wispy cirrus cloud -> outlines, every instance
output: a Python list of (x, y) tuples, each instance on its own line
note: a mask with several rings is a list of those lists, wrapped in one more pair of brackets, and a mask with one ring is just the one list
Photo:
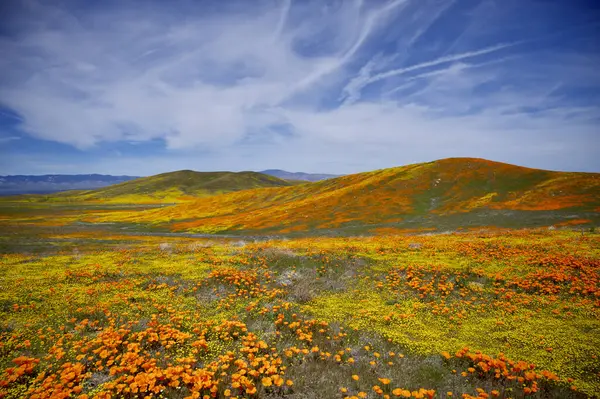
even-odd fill
[[(125, 143), (163, 143), (155, 165), (142, 165), (130, 173), (147, 175), (178, 164), (185, 168), (261, 169), (274, 166), (299, 170), (343, 173), (450, 156), (469, 155), (550, 168), (600, 168), (588, 151), (599, 119), (600, 79), (594, 67), (600, 60), (590, 31), (585, 28), (599, 15), (567, 4), (545, 7), (510, 0), (502, 3), (453, 1), (321, 2), (276, 1), (249, 2), (109, 2), (102, 5), (30, 0), (13, 6), (0, 37), (0, 52), (9, 55), (0, 61), (0, 105), (20, 118), (0, 125), (7, 136), (62, 143), (88, 155), (89, 166), (107, 168), (98, 149), (118, 146), (122, 165), (136, 164), (136, 159), (148, 159), (141, 145), (133, 151)], [(522, 23), (525, 14), (540, 15), (533, 28)], [(14, 151), (29, 151), (11, 141)], [(547, 38), (532, 44), (531, 37)], [(562, 28), (564, 36), (551, 35)], [(192, 155), (201, 151), (201, 159)]]
[[(508, 44), (500, 44), (477, 50), (458, 54), (443, 56), (436, 59), (404, 67), (390, 70), (371, 76), (370, 71), (372, 64), (370, 63), (361, 69), (358, 76), (351, 80), (349, 84), (344, 89), (350, 98), (357, 101), (361, 90), (368, 85), (378, 81), (405, 74), (423, 69), (437, 66), (467, 59), (495, 52), (515, 45), (518, 43), (510, 43)], [(446, 71), (435, 71), (421, 77), (430, 76)]]

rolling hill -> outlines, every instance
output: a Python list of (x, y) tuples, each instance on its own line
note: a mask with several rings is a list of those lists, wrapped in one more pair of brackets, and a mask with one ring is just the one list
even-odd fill
[(48, 196), (28, 196), (28, 200), (33, 201), (38, 200), (56, 202), (83, 202), (90, 201), (120, 203), (141, 203), (174, 202), (212, 195), (262, 187), (280, 187), (293, 185), (290, 182), (271, 176), (255, 172), (199, 172), (188, 170), (184, 170), (139, 178), (99, 189), (82, 191), (74, 191), (58, 193)]
[(516, 227), (574, 222), (597, 222), (600, 208), (600, 174), (545, 171), (473, 158), (450, 158), (441, 160), (344, 176), (332, 179), (290, 187), (262, 188), (203, 198), (174, 206), (127, 215), (119, 214), (93, 217), (90, 221), (124, 221), (166, 226), (173, 230), (206, 233), (239, 232), (284, 233), (308, 231), (364, 231), (369, 229), (386, 227), (399, 228), (429, 227), (439, 229), (472, 226), (497, 226)]

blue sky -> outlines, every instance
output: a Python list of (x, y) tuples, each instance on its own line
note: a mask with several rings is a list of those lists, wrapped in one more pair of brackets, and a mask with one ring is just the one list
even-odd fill
[(479, 157), (544, 169), (600, 172), (600, 4), (596, 1), (511, 0), (277, 1), (55, 1), (27, 0), (1, 3), (0, 19), (0, 174), (95, 173), (146, 175), (181, 169), (208, 170), (258, 170), (273, 168), (307, 172), (350, 173), (457, 156)]

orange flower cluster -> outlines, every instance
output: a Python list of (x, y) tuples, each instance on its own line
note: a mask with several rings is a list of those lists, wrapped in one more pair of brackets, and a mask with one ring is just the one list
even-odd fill
[[(224, 309), (229, 309), (235, 305), (237, 301), (242, 300), (259, 299), (273, 299), (281, 296), (285, 292), (280, 289), (267, 287), (267, 284), (271, 282), (272, 278), (270, 271), (262, 271), (254, 269), (243, 270), (225, 267), (213, 270), (208, 276), (207, 279), (196, 284), (192, 291), (196, 293), (204, 289), (211, 289), (219, 299), (219, 308)], [(216, 287), (220, 285), (226, 288), (224, 293), (218, 293)], [(253, 308), (251, 303), (247, 311)], [(265, 281), (260, 283), (259, 278)]]
[[(465, 377), (470, 378), (475, 377), (481, 379), (488, 378), (492, 378), (496, 380), (499, 386), (506, 388), (512, 383), (516, 385), (515, 389), (522, 391), (524, 395), (534, 394), (540, 390), (539, 383), (555, 382), (559, 381), (559, 377), (555, 374), (546, 370), (535, 372), (535, 365), (522, 361), (515, 361), (507, 359), (505, 355), (501, 353), (496, 357), (489, 356), (478, 352), (470, 352), (469, 348), (465, 347), (455, 353), (454, 357), (447, 352), (443, 352), (442, 356), (448, 361), (455, 359), (459, 360), (453, 364), (460, 364), (463, 360), (468, 367), (467, 371), (460, 373)], [(467, 395), (462, 397), (471, 398), (486, 398), (498, 396), (498, 390), (492, 390), (489, 393), (479, 387), (478, 392), (478, 396), (473, 396)]]
[(547, 256), (540, 259), (530, 260), (528, 263), (542, 268), (529, 273), (521, 278), (514, 278), (508, 281), (507, 285), (511, 287), (517, 287), (527, 292), (535, 292), (547, 295), (566, 294), (581, 297), (590, 297), (598, 299), (596, 305), (600, 307), (600, 260), (586, 257), (578, 257), (571, 255), (556, 255), (552, 256)]
[(12, 361), (16, 366), (5, 369), (6, 379), (0, 381), (0, 388), (3, 388), (25, 376), (33, 374), (35, 368), (40, 361), (39, 359), (22, 356), (16, 358)]
[[(422, 302), (426, 304), (432, 314), (446, 317), (451, 321), (460, 324), (462, 319), (466, 318), (471, 311), (476, 312), (483, 311), (491, 305), (491, 299), (475, 288), (468, 285), (469, 281), (474, 277), (478, 277), (479, 273), (474, 271), (470, 274), (461, 272), (450, 273), (435, 266), (418, 266), (411, 265), (392, 269), (385, 276), (386, 282), (385, 286), (391, 292), (399, 296), (406, 295), (407, 292), (412, 293)], [(413, 315), (404, 313), (400, 314), (393, 313), (384, 317), (385, 322), (395, 319), (403, 319), (413, 317)], [(379, 283), (379, 288), (383, 287), (383, 283)]]
[(461, 272), (450, 276), (450, 273), (444, 272), (434, 266), (426, 267), (408, 266), (402, 269), (398, 268), (392, 270), (386, 276), (388, 288), (394, 291), (399, 291), (407, 288), (416, 293), (419, 298), (423, 299), (440, 297), (445, 298), (454, 292), (455, 287), (460, 287), (462, 282), (466, 280), (465, 276)]
[[(192, 333), (183, 332), (172, 326), (161, 324), (154, 317), (146, 329), (136, 332), (127, 326), (111, 327), (100, 330), (95, 338), (82, 337), (79, 341), (70, 333), (64, 337), (71, 341), (70, 351), (76, 351), (76, 362), (62, 361), (68, 348), (63, 347), (67, 340), (56, 341), (47, 360), (56, 365), (36, 376), (28, 393), (29, 397), (37, 399), (50, 398), (66, 398), (74, 395), (79, 398), (140, 397), (163, 396), (172, 390), (188, 392), (188, 398), (215, 397), (219, 394), (234, 397), (245, 394), (253, 395), (260, 389), (291, 389), (293, 382), (282, 378), (286, 368), (281, 358), (272, 347), (247, 330), (245, 324), (237, 321), (209, 322), (194, 328)], [(5, 376), (0, 383), (0, 388), (7, 388), (21, 377), (31, 374), (40, 360), (21, 356), (13, 361), (18, 367), (5, 370)], [(205, 363), (200, 360), (210, 355), (210, 342), (239, 342), (239, 351), (226, 351), (214, 360)], [(107, 381), (92, 395), (82, 391), (89, 391), (90, 382), (99, 375)], [(192, 348), (189, 356), (173, 357), (170, 353), (179, 353), (186, 348)]]

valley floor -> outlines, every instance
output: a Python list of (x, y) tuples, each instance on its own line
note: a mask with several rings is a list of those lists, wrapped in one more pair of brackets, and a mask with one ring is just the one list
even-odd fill
[(600, 235), (588, 232), (537, 230), (477, 231), (459, 234), (349, 238), (303, 238), (261, 241), (238, 238), (163, 237), (49, 229), (37, 235), (26, 227), (3, 231), (0, 282), (0, 398), (76, 398), (140, 397), (189, 398), (238, 397), (340, 398), (435, 397), (564, 398), (599, 397), (600, 386)]

